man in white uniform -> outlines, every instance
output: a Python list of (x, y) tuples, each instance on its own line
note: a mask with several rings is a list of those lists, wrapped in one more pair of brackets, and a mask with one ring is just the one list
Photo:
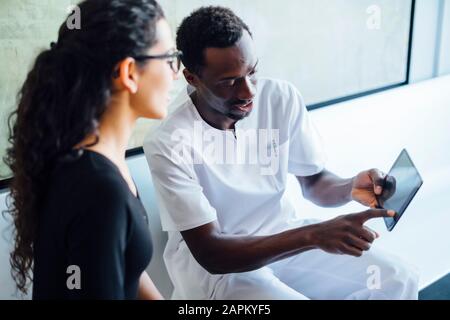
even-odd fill
[[(342, 179), (325, 169), (325, 158), (319, 135), (309, 117), (302, 97), (295, 87), (287, 82), (256, 78), (258, 60), (255, 56), (251, 32), (244, 22), (227, 9), (219, 7), (205, 7), (196, 11), (184, 20), (177, 33), (177, 47), (183, 51), (184, 75), (190, 86), (176, 99), (177, 109), (143, 144), (151, 170), (164, 230), (168, 231), (169, 238), (164, 257), (172, 281), (175, 287), (173, 298), (184, 299), (416, 299), (418, 280), (414, 271), (392, 256), (369, 248), (378, 235), (363, 224), (369, 219), (390, 216), (393, 212), (375, 208), (392, 194), (395, 188), (395, 180), (376, 169), (365, 171), (349, 179)], [(323, 207), (337, 207), (354, 200), (372, 208), (366, 211), (342, 216), (324, 222), (300, 221), (284, 193), (288, 173), (294, 174), (300, 182), (304, 197)], [(375, 272), (376, 276), (371, 281), (369, 272)]]

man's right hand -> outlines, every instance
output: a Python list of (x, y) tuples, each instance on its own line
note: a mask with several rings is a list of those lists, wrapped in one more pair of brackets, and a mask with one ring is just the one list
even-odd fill
[(338, 254), (346, 254), (358, 257), (362, 255), (363, 251), (369, 250), (373, 241), (378, 237), (378, 234), (367, 227), (363, 225), (369, 219), (385, 217), (392, 217), (396, 214), (393, 210), (375, 209), (371, 209), (362, 212), (340, 216), (334, 219), (314, 225), (311, 239), (317, 248), (321, 249), (329, 253)]

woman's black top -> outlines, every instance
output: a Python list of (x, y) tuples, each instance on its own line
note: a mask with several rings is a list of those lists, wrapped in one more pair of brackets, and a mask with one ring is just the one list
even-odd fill
[(38, 230), (34, 245), (33, 290), (33, 299), (137, 299), (139, 278), (149, 263), (152, 255), (152, 244), (145, 210), (140, 200), (133, 195), (118, 169), (108, 158), (96, 152), (85, 150), (80, 156), (60, 162), (49, 179), (46, 195), (43, 200), (43, 205), (39, 211)]

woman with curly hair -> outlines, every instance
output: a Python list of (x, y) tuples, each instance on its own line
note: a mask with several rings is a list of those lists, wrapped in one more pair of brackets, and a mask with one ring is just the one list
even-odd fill
[[(13, 276), (20, 291), (25, 294), (33, 280), (33, 299), (158, 299), (162, 297), (145, 271), (151, 258), (152, 248), (146, 213), (126, 165), (125, 153), (135, 122), (140, 117), (158, 119), (166, 117), (169, 91), (180, 67), (179, 52), (175, 50), (170, 28), (159, 5), (153, 0), (86, 0), (79, 4), (81, 16), (81, 29), (69, 29), (64, 22), (60, 28), (57, 43), (39, 54), (20, 91), (18, 107), (10, 117), (10, 146), (5, 159), (13, 174), (11, 186), (11, 204), (8, 211), (14, 219), (15, 231), (15, 244), (10, 258)], [(74, 272), (80, 277), (70, 278)]]

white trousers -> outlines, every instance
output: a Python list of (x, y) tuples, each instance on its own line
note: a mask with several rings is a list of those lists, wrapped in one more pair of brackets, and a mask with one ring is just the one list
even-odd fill
[(418, 274), (415, 268), (409, 267), (398, 258), (373, 248), (359, 258), (346, 255), (333, 255), (320, 250), (313, 250), (279, 261), (257, 270), (249, 272), (222, 275), (215, 283), (211, 298), (220, 300), (245, 299), (253, 300), (278, 299), (294, 300), (301, 299), (330, 299), (334, 300), (347, 299), (401, 299), (409, 300), (418, 298)]

